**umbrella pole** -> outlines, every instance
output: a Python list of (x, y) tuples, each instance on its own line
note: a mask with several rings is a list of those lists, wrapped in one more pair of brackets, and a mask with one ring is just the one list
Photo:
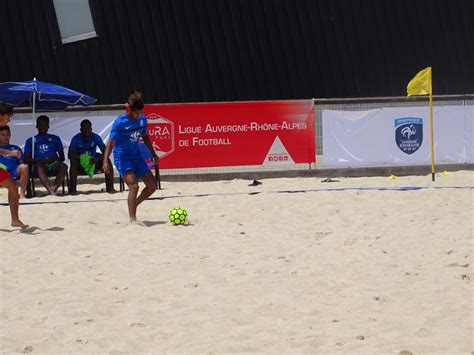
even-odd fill
[[(36, 91), (33, 91), (32, 108), (32, 121), (33, 127), (32, 146), (32, 158), (34, 161), (35, 157), (35, 136), (34, 132), (35, 122), (35, 111)], [(36, 81), (36, 77), (32, 80)]]

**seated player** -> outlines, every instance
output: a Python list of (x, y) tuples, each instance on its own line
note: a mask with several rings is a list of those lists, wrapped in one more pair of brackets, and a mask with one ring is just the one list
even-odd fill
[[(86, 119), (80, 123), (80, 133), (76, 134), (71, 140), (68, 152), (68, 157), (70, 160), (70, 194), (77, 194), (77, 180), (78, 172), (83, 169), (80, 160), (81, 155), (86, 155), (91, 156), (90, 163), (96, 166), (96, 168), (101, 169), (103, 164), (103, 154), (105, 147), (105, 145), (101, 137), (92, 131), (92, 122)], [(116, 192), (114, 190), (113, 182), (114, 176), (112, 169), (110, 172), (105, 174), (106, 191), (110, 193)], [(100, 149), (101, 153), (97, 152), (97, 148)]]
[(28, 165), (23, 164), (23, 154), (20, 147), (10, 144), (11, 133), (10, 129), (8, 125), (0, 127), (0, 148), (5, 150), (14, 151), (19, 151), (21, 155), (20, 157), (15, 156), (11, 155), (0, 155), (0, 163), (6, 166), (7, 170), (10, 174), (14, 180), (20, 179), (20, 197), (25, 198), (29, 177), (29, 172)]
[[(63, 145), (60, 138), (55, 135), (48, 134), (49, 126), (49, 116), (42, 115), (37, 118), (37, 124), (38, 134), (32, 138), (28, 138), (25, 144), (24, 160), (27, 164), (32, 165), (34, 170), (38, 176), (41, 183), (47, 190), (49, 194), (55, 194), (58, 189), (62, 184), (67, 172), (67, 165), (64, 164), (65, 158), (63, 149)], [(52, 185), (48, 178), (49, 173), (56, 177)], [(33, 139), (34, 138), (34, 153), (32, 150)]]
[[(8, 201), (10, 210), (11, 218), (11, 226), (15, 227), (19, 227), (23, 229), (28, 228), (19, 218), (19, 203), (18, 188), (15, 181), (14, 181), (4, 165), (0, 165), (0, 186), (8, 190)], [(13, 108), (10, 106), (0, 102), (0, 127), (6, 126), (10, 121), (13, 114)], [(14, 156), (20, 159), (21, 152), (17, 150), (13, 150), (13, 151), (0, 148), (0, 155)]]

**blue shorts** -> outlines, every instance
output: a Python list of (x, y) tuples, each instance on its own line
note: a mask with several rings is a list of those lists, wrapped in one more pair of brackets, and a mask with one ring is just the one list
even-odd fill
[(18, 173), (17, 175), (17, 171), (13, 172), (11, 172), (10, 175), (11, 175), (13, 180), (18, 180), (19, 178)]
[(114, 162), (117, 169), (122, 177), (128, 172), (133, 172), (137, 179), (141, 179), (144, 175), (151, 171), (150, 170), (146, 162), (142, 158), (130, 159), (132, 158), (114, 156)]
[[(18, 174), (18, 166), (17, 166), (13, 169), (9, 169), (7, 170), (10, 174), (13, 180), (17, 180), (19, 179)], [(12, 170), (14, 171), (11, 171)]]

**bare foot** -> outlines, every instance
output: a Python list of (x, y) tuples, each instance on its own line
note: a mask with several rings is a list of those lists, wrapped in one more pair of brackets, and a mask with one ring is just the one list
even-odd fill
[(26, 199), (26, 195), (23, 193), (20, 194), (20, 199)]
[(29, 226), (25, 224), (19, 220), (12, 220), (11, 226), (14, 227), (18, 227), (22, 229), (25, 229)]
[(133, 223), (137, 221), (137, 218), (135, 217), (130, 217), (130, 223)]
[(138, 226), (146, 227), (145, 223), (144, 223), (140, 221), (133, 221), (132, 223), (131, 221), (129, 225)]

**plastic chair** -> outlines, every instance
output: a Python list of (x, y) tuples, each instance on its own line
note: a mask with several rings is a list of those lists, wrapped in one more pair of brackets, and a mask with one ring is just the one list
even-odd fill
[[(28, 188), (28, 194), (32, 197), (36, 197), (35, 183), (35, 179), (39, 179), (38, 175), (34, 172), (32, 165), (29, 165), (30, 175), (30, 182)], [(69, 177), (67, 173), (64, 180), (63, 178), (62, 187), (62, 195), (65, 195), (65, 189), (66, 183), (69, 191)], [(46, 174), (48, 178), (52, 177), (56, 177), (55, 173), (49, 172)]]

